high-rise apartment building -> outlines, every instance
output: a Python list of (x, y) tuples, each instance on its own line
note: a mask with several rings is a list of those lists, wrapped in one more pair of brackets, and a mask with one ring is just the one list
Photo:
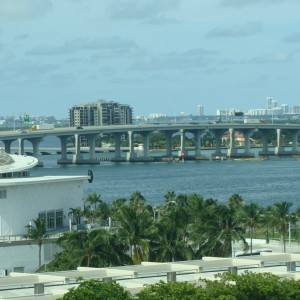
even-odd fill
[(202, 105), (197, 105), (198, 114), (199, 116), (203, 116), (204, 114), (204, 106)]
[(269, 109), (273, 109), (277, 108), (278, 104), (277, 105), (277, 100), (276, 100), (271, 97), (267, 97), (267, 108)]
[(133, 110), (129, 105), (121, 104), (117, 102), (110, 101), (98, 100), (97, 102), (85, 103), (78, 105), (73, 106), (69, 111), (70, 119), (70, 127), (85, 126), (90, 126), (113, 125), (121, 125), (132, 124), (132, 120)]

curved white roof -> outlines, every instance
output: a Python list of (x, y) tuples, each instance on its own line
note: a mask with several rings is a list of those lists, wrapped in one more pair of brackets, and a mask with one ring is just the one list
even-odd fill
[(0, 149), (0, 173), (8, 173), (21, 171), (29, 169), (37, 165), (38, 163), (38, 159), (34, 158), (36, 157), (11, 154), (6, 153), (4, 150)]

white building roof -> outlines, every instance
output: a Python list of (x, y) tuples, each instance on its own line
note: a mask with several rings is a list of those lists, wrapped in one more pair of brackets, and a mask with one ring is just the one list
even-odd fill
[(72, 181), (85, 180), (91, 179), (89, 175), (80, 175), (76, 176), (52, 176), (32, 177), (27, 177), (3, 179), (0, 180), (0, 187), (3, 186), (9, 186), (24, 185), (28, 185), (40, 183), (49, 183), (54, 182), (52, 183), (59, 182), (68, 181), (68, 182)]
[[(283, 278), (298, 280), (300, 276), (299, 271), (287, 271), (287, 265), (281, 263), (266, 265), (262, 265), (250, 259), (232, 258), (205, 257), (204, 260), (187, 261), (168, 263), (153, 263), (145, 262), (141, 265), (135, 265), (123, 267), (95, 268), (80, 267), (76, 270), (70, 271), (54, 272), (38, 274), (20, 273), (13, 272), (8, 276), (0, 279), (0, 298), (29, 299), (41, 300), (54, 299), (61, 297), (71, 288), (77, 287), (79, 283), (74, 279), (81, 277), (86, 280), (92, 278), (100, 280), (108, 279), (116, 281), (134, 294), (144, 288), (146, 284), (153, 284), (162, 281), (167, 281), (167, 274), (170, 272), (176, 272), (176, 281), (181, 282), (198, 282), (205, 279), (215, 280), (215, 275), (221, 272), (227, 272), (227, 268), (234, 266), (237, 268), (239, 274), (248, 270), (255, 273), (262, 273), (269, 272), (274, 274)], [(300, 254), (274, 253), (265, 253), (258, 258), (267, 261), (272, 261), (276, 256), (283, 263), (292, 261), (297, 263), (300, 258)], [(42, 284), (45, 292), (41, 294), (35, 294), (34, 286), (38, 284)], [(205, 265), (206, 269), (201, 270), (197, 267)], [(244, 267), (248, 264), (248, 268)]]
[(37, 165), (39, 160), (34, 157), (21, 155), (11, 154), (6, 153), (4, 150), (0, 149), (0, 173), (8, 173), (22, 171), (29, 169)]

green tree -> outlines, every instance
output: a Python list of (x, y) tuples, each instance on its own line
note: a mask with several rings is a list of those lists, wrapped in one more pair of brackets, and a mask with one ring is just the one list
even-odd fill
[(253, 234), (255, 230), (255, 229), (261, 225), (261, 210), (259, 206), (257, 204), (251, 203), (250, 205), (246, 205), (244, 208), (245, 212), (245, 225), (249, 228), (250, 236), (250, 252), (252, 256), (253, 240)]
[(243, 241), (246, 250), (247, 244), (245, 238), (245, 230), (241, 224), (240, 214), (240, 210), (232, 206), (227, 206), (222, 204), (220, 205), (214, 205), (210, 207), (207, 211), (207, 220), (203, 226), (203, 234), (202, 238), (206, 239), (206, 246), (208, 253), (213, 254), (218, 256), (227, 257), (233, 255), (233, 246), (232, 244), (236, 241)]
[(202, 289), (197, 288), (195, 283), (179, 282), (170, 282), (168, 283), (161, 281), (159, 283), (151, 285), (146, 286), (142, 291), (137, 294), (137, 298), (141, 300), (162, 300), (173, 299), (188, 300), (199, 299), (204, 300), (209, 298), (203, 298), (203, 293), (200, 293)]
[(274, 206), (274, 215), (276, 219), (276, 226), (281, 236), (281, 240), (283, 243), (283, 251), (285, 254), (286, 250), (286, 234), (288, 230), (289, 224), (291, 220), (290, 212), (290, 208), (292, 205), (292, 203), (283, 201), (284, 202), (275, 203)]
[(94, 223), (96, 218), (106, 219), (109, 217), (110, 209), (108, 204), (104, 202), (101, 198), (101, 195), (94, 192), (95, 193), (90, 194), (85, 201), (85, 209), (88, 213), (91, 218), (92, 218), (91, 222)]
[(138, 264), (142, 261), (147, 261), (149, 256), (149, 229), (153, 223), (153, 219), (152, 215), (147, 206), (145, 199), (138, 194), (134, 194), (131, 198), (129, 203), (126, 203), (120, 206), (117, 215), (117, 219), (121, 224), (117, 232), (121, 238), (125, 241), (130, 245), (131, 253), (131, 257), (134, 263)]
[[(65, 267), (72, 269), (76, 268), (77, 266), (98, 267), (105, 267), (119, 265), (132, 262), (127, 254), (129, 248), (122, 242), (118, 236), (103, 229), (97, 229), (99, 230), (85, 231), (77, 231), (67, 232), (57, 240), (57, 244), (63, 248), (65, 253), (69, 253), (69, 264)], [(57, 260), (64, 256), (59, 255)]]
[(24, 236), (25, 238), (34, 240), (37, 244), (39, 248), (39, 262), (38, 267), (39, 265), (39, 270), (40, 272), (41, 264), (41, 253), (43, 242), (43, 240), (46, 236), (46, 223), (44, 218), (39, 218), (32, 220), (34, 224), (33, 226), (32, 224), (26, 225), (27, 230), (27, 234)]
[(75, 225), (80, 224), (80, 220), (82, 215), (82, 212), (80, 207), (76, 207), (78, 208), (70, 208), (69, 211), (68, 215), (71, 219), (72, 224)]
[(62, 298), (58, 298), (58, 300), (116, 300), (122, 300), (133, 299), (128, 291), (127, 291), (121, 286), (117, 283), (113, 282), (103, 282), (93, 279), (82, 282), (77, 288), (71, 288)]

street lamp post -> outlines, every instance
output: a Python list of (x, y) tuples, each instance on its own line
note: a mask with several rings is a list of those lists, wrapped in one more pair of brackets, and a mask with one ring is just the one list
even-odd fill
[(147, 202), (147, 206), (148, 204), (151, 208), (153, 212), (153, 219), (155, 223), (156, 220), (156, 214), (157, 210), (155, 205), (151, 205), (153, 204)]

